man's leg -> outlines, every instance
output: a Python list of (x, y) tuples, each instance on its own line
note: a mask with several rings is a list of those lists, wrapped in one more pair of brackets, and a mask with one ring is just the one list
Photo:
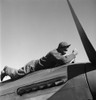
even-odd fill
[(11, 79), (14, 80), (24, 76), (32, 72), (34, 72), (34, 70), (33, 66), (32, 66), (28, 64), (27, 65), (19, 69), (18, 70), (10, 67), (6, 66), (4, 68), (1, 72), (1, 82), (3, 80), (5, 76), (10, 76)]

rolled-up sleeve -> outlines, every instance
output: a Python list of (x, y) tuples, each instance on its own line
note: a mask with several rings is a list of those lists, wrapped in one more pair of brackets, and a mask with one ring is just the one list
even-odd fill
[(64, 64), (67, 63), (71, 62), (75, 57), (75, 55), (73, 53), (65, 56), (63, 56), (58, 60), (61, 60)]

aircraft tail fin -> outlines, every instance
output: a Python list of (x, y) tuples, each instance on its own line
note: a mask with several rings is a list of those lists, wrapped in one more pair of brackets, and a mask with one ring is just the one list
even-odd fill
[(68, 4), (72, 15), (75, 23), (80, 37), (86, 52), (90, 62), (92, 63), (96, 63), (96, 52), (89, 40), (88, 37), (87, 37), (85, 32), (78, 19), (69, 1), (70, 0), (67, 0), (67, 2)]

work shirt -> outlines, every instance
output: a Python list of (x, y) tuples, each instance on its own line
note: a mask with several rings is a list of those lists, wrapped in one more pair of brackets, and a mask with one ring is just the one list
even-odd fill
[(75, 58), (75, 56), (72, 52), (70, 55), (67, 55), (65, 56), (60, 53), (56, 50), (52, 50), (52, 51), (47, 54), (47, 55), (43, 57), (38, 60), (36, 60), (35, 65), (35, 70), (45, 69), (50, 68), (56, 67), (70, 62), (71, 61)]

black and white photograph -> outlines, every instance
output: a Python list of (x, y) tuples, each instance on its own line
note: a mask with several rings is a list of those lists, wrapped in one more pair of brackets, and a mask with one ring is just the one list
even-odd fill
[(96, 100), (96, 0), (0, 0), (0, 100)]

